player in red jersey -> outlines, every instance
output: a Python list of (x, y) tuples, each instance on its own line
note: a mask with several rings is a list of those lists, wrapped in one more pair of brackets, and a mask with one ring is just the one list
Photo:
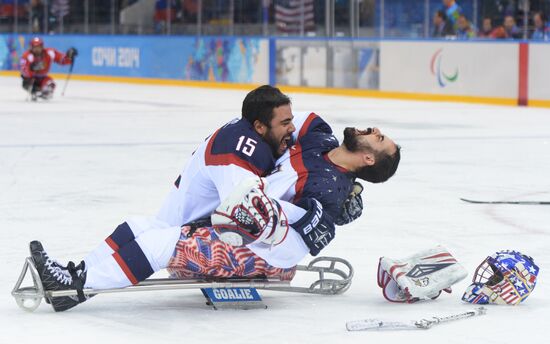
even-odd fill
[(24, 52), (20, 62), (21, 76), (23, 80), (22, 87), (31, 94), (32, 100), (36, 100), (39, 97), (49, 100), (52, 96), (56, 85), (52, 78), (47, 75), (53, 62), (62, 65), (68, 65), (73, 64), (78, 52), (75, 48), (71, 48), (64, 54), (53, 48), (45, 48), (42, 38), (34, 37), (30, 43), (30, 49)]

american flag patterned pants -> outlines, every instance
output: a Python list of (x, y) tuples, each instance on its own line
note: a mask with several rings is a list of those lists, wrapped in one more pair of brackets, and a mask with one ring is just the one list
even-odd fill
[(208, 278), (221, 278), (240, 277), (249, 278), (258, 277), (275, 278), (285, 281), (291, 280), (296, 272), (296, 268), (277, 268), (270, 265), (245, 246), (240, 247), (232, 246), (221, 241), (211, 227), (200, 227), (188, 238), (188, 234), (192, 228), (188, 226), (182, 226), (180, 238), (176, 245), (173, 255), (168, 264), (167, 269), (172, 278), (183, 279)]

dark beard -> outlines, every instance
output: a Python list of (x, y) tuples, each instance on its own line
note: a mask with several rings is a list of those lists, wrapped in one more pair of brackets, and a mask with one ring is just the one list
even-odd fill
[[(351, 152), (363, 151), (367, 150), (372, 151), (371, 146), (366, 143), (360, 144), (358, 139), (358, 135), (355, 128), (347, 127), (344, 130), (344, 140), (343, 142), (347, 150)], [(360, 133), (370, 135), (374, 129), (368, 128)]]
[[(277, 139), (272, 136), (272, 134), (270, 130), (264, 138), (265, 141), (267, 142), (271, 149), (273, 155), (275, 159), (277, 159), (282, 156), (284, 152), (281, 153), (278, 151), (281, 144), (281, 142), (276, 140)], [(292, 145), (291, 140), (290, 140), (287, 145), (287, 149)]]
[(347, 150), (351, 152), (355, 152), (359, 150), (359, 145), (355, 131), (355, 128), (347, 127), (344, 130), (344, 138), (343, 143)]
[(279, 144), (273, 137), (269, 136), (268, 136), (263, 139), (267, 142), (271, 149), (273, 155), (275, 159), (277, 159), (282, 155), (278, 153)]

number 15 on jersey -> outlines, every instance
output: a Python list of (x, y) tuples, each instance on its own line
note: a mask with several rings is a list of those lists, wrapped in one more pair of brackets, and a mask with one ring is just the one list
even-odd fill
[(240, 151), (244, 154), (251, 157), (256, 147), (257, 141), (253, 139), (247, 137), (243, 135), (244, 136), (240, 136), (237, 145), (235, 149), (236, 151)]

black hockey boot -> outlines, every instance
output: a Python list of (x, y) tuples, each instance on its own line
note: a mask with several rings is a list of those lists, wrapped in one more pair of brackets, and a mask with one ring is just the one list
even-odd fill
[(32, 257), (33, 252), (43, 252), (44, 254), (45, 260), (49, 262), (48, 264), (52, 266), (54, 268), (59, 268), (63, 270), (67, 270), (67, 267), (63, 265), (56, 260), (50, 258), (43, 248), (41, 242), (37, 241), (32, 241), (29, 246), (30, 246), (30, 253)]
[(50, 258), (39, 241), (32, 241), (30, 245), (31, 256), (41, 280), (45, 291), (74, 290), (78, 291), (76, 296), (66, 296), (54, 297), (47, 299), (56, 312), (64, 311), (73, 307), (86, 300), (87, 298), (82, 292), (86, 277), (86, 274), (83, 262), (77, 266), (71, 261), (66, 268), (61, 265)]
[[(68, 272), (67, 267), (62, 265), (56, 260), (50, 258), (44, 250), (42, 244), (38, 241), (33, 241), (30, 243), (30, 247), (31, 257), (33, 251), (40, 251), (45, 253), (46, 262), (47, 261), (49, 261), (49, 265), (53, 267), (54, 269), (58, 268), (64, 270)], [(50, 300), (47, 298), (45, 299), (46, 303), (50, 304)]]

